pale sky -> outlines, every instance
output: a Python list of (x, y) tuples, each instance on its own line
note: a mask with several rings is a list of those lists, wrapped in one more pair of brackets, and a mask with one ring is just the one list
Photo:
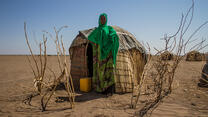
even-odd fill
[[(54, 26), (59, 27), (66, 25), (70, 27), (62, 31), (63, 39), (65, 46), (68, 50), (72, 41), (78, 33), (79, 30), (87, 29), (98, 26), (98, 20), (99, 14), (104, 12), (108, 14), (108, 25), (116, 25), (127, 30), (133, 34), (137, 39), (139, 41), (147, 42), (153, 47), (159, 48), (163, 46), (160, 38), (162, 38), (164, 34), (173, 34), (177, 29), (180, 22), (181, 14), (187, 12), (192, 3), (192, 0), (103, 0), (105, 1), (97, 0), (0, 0), (0, 54), (29, 54), (24, 35), (24, 21), (27, 21), (28, 32), (32, 46), (34, 50), (38, 51), (34, 39), (35, 37), (37, 41), (41, 40), (43, 30), (48, 30), (46, 31), (52, 32)], [(189, 35), (199, 26), (206, 21), (208, 21), (208, 0), (195, 0), (194, 18), (191, 26), (187, 33), (187, 37)], [(203, 38), (208, 40), (208, 25), (205, 25), (193, 38), (201, 39)], [(48, 54), (54, 54), (56, 53), (53, 42), (48, 42)], [(208, 47), (201, 51), (203, 52), (208, 51)]]

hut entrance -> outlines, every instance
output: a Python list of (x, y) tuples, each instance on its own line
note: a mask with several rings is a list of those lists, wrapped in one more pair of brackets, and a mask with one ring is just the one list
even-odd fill
[(93, 49), (91, 44), (89, 42), (87, 49), (87, 59), (88, 73), (88, 77), (92, 77), (93, 75)]

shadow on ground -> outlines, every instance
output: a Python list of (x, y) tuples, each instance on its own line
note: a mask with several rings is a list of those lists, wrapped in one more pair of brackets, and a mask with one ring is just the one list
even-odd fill
[[(97, 99), (101, 98), (105, 98), (108, 96), (101, 94), (97, 93), (93, 91), (87, 93), (81, 92), (77, 92), (77, 96), (75, 98), (75, 102), (83, 102)], [(58, 96), (60, 97), (56, 97), (56, 102), (59, 103), (67, 101), (69, 101), (69, 98), (67, 97), (62, 97)]]

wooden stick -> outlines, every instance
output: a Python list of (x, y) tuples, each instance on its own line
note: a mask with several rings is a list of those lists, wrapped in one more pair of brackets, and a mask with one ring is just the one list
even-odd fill
[(49, 95), (49, 96), (45, 103), (44, 104), (44, 100), (45, 96), (49, 93), (49, 91), (44, 94), (41, 99), (41, 103), (42, 111), (45, 111), (48, 103), (54, 93), (56, 88), (59, 83), (59, 81), (63, 78), (64, 74), (64, 71), (55, 81), (54, 83), (55, 85), (52, 90), (50, 94)]
[[(72, 100), (72, 104), (75, 100), (74, 95), (74, 88), (72, 78), (70, 74), (69, 70), (67, 66), (66, 55), (65, 49), (63, 44), (63, 40), (61, 40), (62, 47), (63, 49), (64, 58), (65, 62), (64, 60), (65, 66), (65, 70), (67, 78), (67, 84), (69, 88), (70, 92), (71, 93), (73, 94), (71, 94)], [(69, 81), (70, 82), (71, 85), (69, 85)], [(71, 80), (69, 80), (69, 79), (70, 79)]]
[(29, 62), (30, 68), (31, 68), (33, 73), (36, 79), (37, 77), (37, 76), (32, 66), (32, 64), (30, 60), (28, 55), (26, 56)]

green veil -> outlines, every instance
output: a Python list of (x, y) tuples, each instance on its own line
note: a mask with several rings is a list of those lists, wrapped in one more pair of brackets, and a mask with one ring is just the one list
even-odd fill
[[(103, 13), (102, 13), (99, 18), (99, 26), (88, 36), (88, 40), (89, 40), (99, 45), (100, 45), (100, 50), (101, 54), (100, 56), (100, 60), (104, 60), (108, 56), (111, 51), (113, 55), (113, 61), (115, 66), (116, 64), (116, 58), (119, 46), (119, 39), (118, 35), (117, 35), (115, 30), (110, 26), (107, 26), (107, 14)], [(106, 20), (105, 24), (103, 26), (101, 23), (101, 16), (105, 16)]]

